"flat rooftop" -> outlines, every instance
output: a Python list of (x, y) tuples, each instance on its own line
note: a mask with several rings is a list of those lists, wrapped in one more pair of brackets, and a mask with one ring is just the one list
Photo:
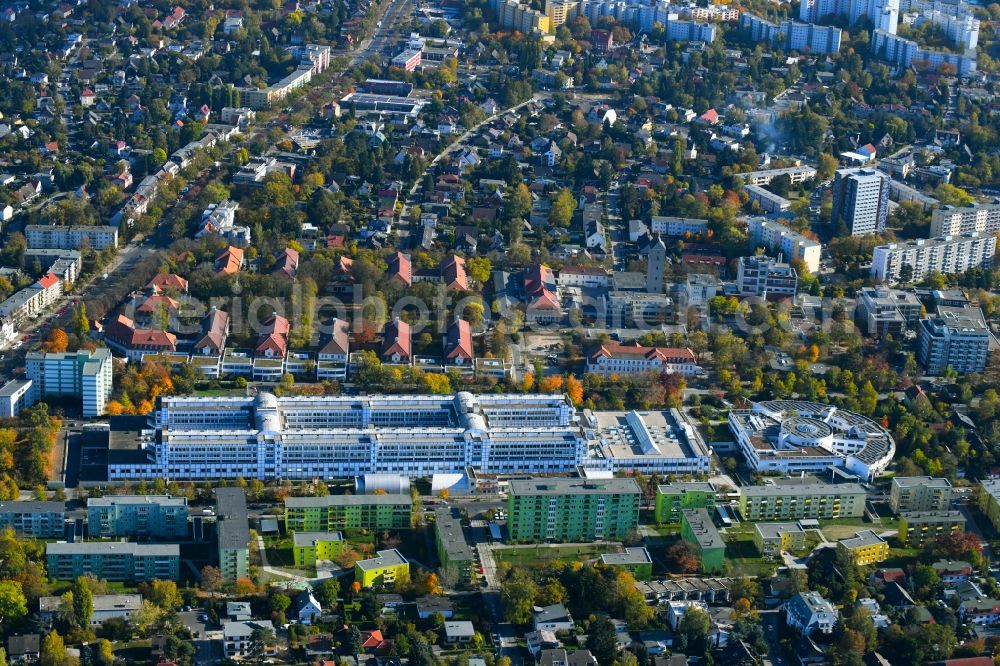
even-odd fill
[(319, 542), (337, 542), (343, 540), (343, 534), (339, 531), (331, 532), (295, 532), (293, 536), (293, 543), (295, 547), (309, 547), (315, 545)]
[(632, 479), (613, 478), (609, 479), (555, 478), (534, 478), (530, 479), (515, 479), (510, 481), (509, 490), (511, 496), (543, 495), (551, 496), (568, 495), (609, 494), (633, 494), (640, 495), (641, 491), (637, 483)]
[(396, 549), (377, 551), (377, 557), (365, 560), (358, 560), (355, 565), (364, 570), (372, 570), (404, 564), (408, 564), (408, 562), (402, 554)]
[(602, 563), (608, 565), (621, 565), (619, 566), (652, 564), (651, 557), (647, 549), (643, 547), (634, 547), (632, 548), (626, 548), (624, 553), (606, 553), (601, 555)]
[(602, 451), (613, 458), (631, 458), (647, 456), (670, 458), (693, 458), (710, 455), (695, 426), (689, 423), (675, 410), (664, 411), (594, 412)]

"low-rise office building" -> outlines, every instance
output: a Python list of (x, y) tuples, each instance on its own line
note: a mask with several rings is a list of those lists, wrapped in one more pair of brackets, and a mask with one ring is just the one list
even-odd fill
[[(90, 619), (90, 626), (94, 628), (102, 626), (107, 620), (114, 619), (130, 620), (133, 616), (142, 606), (142, 596), (138, 594), (116, 594), (112, 595), (92, 595), (92, 611)], [(50, 622), (61, 612), (65, 600), (59, 596), (47, 596), (39, 598), (39, 616)]]
[(92, 497), (87, 499), (88, 527), (88, 535), (92, 538), (133, 537), (176, 538), (183, 539), (188, 537), (188, 506), (186, 498), (166, 495), (112, 495), (103, 497)]
[(794, 297), (797, 291), (797, 272), (788, 264), (769, 257), (753, 256), (755, 257), (740, 257), (738, 261), (737, 284), (737, 290), (741, 296), (756, 296), (761, 297), (790, 296)]
[(132, 582), (141, 582), (153, 580), (178, 580), (180, 555), (178, 544), (140, 544), (128, 542), (55, 542), (46, 545), (47, 571), (51, 579), (63, 581), (74, 580), (81, 576), (91, 575), (111, 581)]
[(630, 572), (636, 580), (649, 580), (652, 576), (652, 559), (647, 549), (643, 547), (629, 547), (622, 553), (606, 553), (601, 555), (601, 563), (607, 566), (613, 566), (622, 568)]
[(611, 479), (593, 480), (574, 478), (538, 478), (534, 479), (515, 479), (510, 482), (508, 498), (508, 529), (511, 542), (571, 541), (575, 542), (602, 539), (621, 540), (629, 531), (637, 529), (641, 491), (633, 479)]
[(952, 487), (949, 479), (926, 476), (908, 477), (895, 476), (892, 481), (889, 500), (890, 505), (896, 513), (916, 511), (942, 511), (950, 508), (952, 497)]
[(857, 297), (857, 320), (868, 335), (882, 337), (889, 335), (896, 337), (919, 322), (924, 308), (914, 292), (881, 287), (877, 288), (869, 287), (860, 290)]

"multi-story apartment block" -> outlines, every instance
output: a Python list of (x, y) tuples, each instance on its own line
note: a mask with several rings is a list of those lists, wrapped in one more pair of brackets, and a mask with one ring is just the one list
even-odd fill
[(512, 28), (527, 34), (547, 34), (553, 32), (553, 20), (544, 13), (533, 9), (528, 4), (522, 4), (516, 0), (491, 0), (490, 5), (497, 16), (499, 25), (505, 28)]
[(956, 510), (944, 510), (942, 511), (913, 511), (901, 513), (899, 518), (898, 539), (905, 547), (917, 548), (939, 537), (948, 535), (965, 529), (966, 521), (963, 514)]
[(861, 517), (864, 512), (866, 492), (862, 486), (854, 483), (834, 484), (808, 483), (799, 484), (764, 486), (751, 486), (742, 488), (739, 501), (740, 512), (746, 520), (753, 521), (799, 520), (804, 518), (817, 519), (825, 519), (845, 517)]
[(33, 382), (32, 391), (36, 400), (49, 396), (69, 396), (80, 397), (82, 401), (82, 413), (85, 418), (93, 418), (104, 414), (113, 389), (112, 356), (108, 348), (100, 348), (91, 352), (83, 350), (75, 352), (60, 353), (28, 352), (25, 359), (27, 376)]
[(918, 359), (929, 375), (939, 375), (944, 373), (949, 367), (961, 374), (982, 372), (986, 366), (990, 343), (992, 336), (980, 309), (969, 306), (963, 308), (943, 306), (939, 306), (935, 317), (921, 320), (918, 329)]
[(741, 296), (756, 296), (760, 297), (775, 296), (790, 296), (794, 297), (797, 291), (797, 273), (789, 264), (767, 257), (753, 256), (755, 257), (740, 257), (738, 261), (737, 288)]
[(919, 66), (928, 70), (935, 70), (944, 65), (952, 67), (959, 76), (967, 76), (976, 72), (978, 65), (977, 58), (973, 55), (968, 55), (921, 47), (918, 43), (883, 30), (875, 29), (872, 34), (870, 52), (876, 57), (898, 67)]
[(184, 538), (188, 537), (188, 507), (186, 498), (166, 495), (119, 495), (88, 498), (87, 504), (88, 514), (88, 535), (92, 538), (123, 537)]
[(113, 226), (65, 226), (43, 225), (27, 225), (24, 230), (28, 248), (43, 248), (73, 250), (79, 250), (86, 245), (98, 251), (111, 247), (117, 247), (118, 241), (118, 228)]
[(865, 19), (877, 28), (895, 33), (897, 27), (900, 8), (900, 0), (804, 0), (800, 7), (800, 20), (810, 22), (817, 22), (823, 19), (835, 16), (844, 16), (851, 26), (857, 24), (860, 20)]
[(871, 272), (878, 282), (920, 281), (932, 273), (954, 274), (965, 272), (973, 268), (987, 267), (992, 262), (996, 249), (996, 236), (974, 232), (957, 236), (946, 236), (929, 239), (920, 239), (877, 246), (873, 252)]
[(36, 501), (0, 501), (0, 532), (11, 528), (18, 536), (38, 539), (63, 538), (65, 531), (65, 506), (63, 502), (51, 501)]
[(375, 558), (357, 561), (355, 565), (355, 581), (359, 583), (362, 588), (383, 587), (389, 585), (409, 574), (409, 563), (403, 555), (396, 549), (378, 551)]
[(821, 250), (822, 246), (818, 241), (808, 238), (784, 225), (760, 216), (748, 218), (748, 234), (752, 242), (766, 247), (772, 252), (779, 252), (790, 261), (801, 261), (810, 272), (817, 272), (820, 266)]
[(834, 54), (839, 52), (842, 38), (842, 29), (831, 26), (824, 26), (813, 23), (803, 23), (787, 19), (778, 24), (749, 13), (743, 13), (740, 18), (740, 26), (749, 31), (752, 39), (756, 42), (766, 42), (777, 48), (787, 51), (811, 52), (821, 54)]
[(508, 528), (511, 542), (567, 541), (590, 541), (600, 539), (621, 539), (630, 531), (637, 527), (641, 491), (633, 479), (613, 479), (591, 480), (575, 478), (512, 479), (508, 497)]
[(699, 569), (706, 573), (713, 573), (722, 571), (725, 567), (725, 542), (713, 523), (707, 509), (701, 508), (681, 510), (681, 538), (693, 548), (699, 560)]
[(889, 502), (893, 510), (897, 513), (913, 511), (941, 511), (949, 509), (952, 497), (952, 487), (949, 479), (926, 476), (910, 477), (903, 477), (895, 476), (892, 481)]
[(674, 524), (680, 522), (681, 510), (692, 508), (703, 508), (713, 510), (716, 504), (716, 488), (711, 482), (676, 482), (657, 486), (654, 513), (656, 522)]
[(763, 558), (780, 558), (782, 551), (799, 550), (805, 547), (805, 531), (797, 522), (787, 522), (783, 523), (755, 523), (754, 541)]
[(756, 185), (769, 185), (773, 179), (782, 176), (788, 176), (792, 184), (798, 184), (815, 178), (817, 172), (814, 167), (805, 165), (799, 166), (755, 171), (738, 174), (742, 181), (747, 184)]
[(980, 482), (980, 488), (978, 504), (981, 511), (990, 520), (994, 527), (1000, 529), (1000, 479), (985, 479)]
[(650, 232), (659, 234), (670, 237), (682, 237), (687, 235), (696, 236), (706, 236), (709, 229), (708, 219), (686, 218), (663, 216), (652, 216), (649, 228)]
[(837, 548), (847, 552), (858, 566), (865, 566), (883, 561), (889, 556), (889, 549), (888, 542), (871, 530), (864, 530), (856, 533), (855, 537), (842, 540), (838, 542)]
[(451, 586), (471, 582), (472, 574), (475, 557), (472, 548), (468, 545), (463, 532), (460, 514), (457, 509), (450, 507), (439, 507), (434, 511), (435, 521), (435, 541), (439, 560), (442, 569)]
[(315, 565), (317, 561), (330, 561), (344, 552), (345, 544), (342, 532), (295, 532), (293, 536), (293, 551), (295, 566), (300, 567), (310, 567)]
[(410, 494), (386, 494), (382, 495), (332, 495), (321, 497), (290, 497), (285, 500), (285, 525), (288, 532), (300, 532), (332, 531), (344, 529), (389, 530), (408, 529), (412, 527), (413, 502)]
[(73, 580), (81, 576), (90, 575), (111, 581), (143, 582), (155, 579), (164, 580), (179, 580), (179, 546), (175, 544), (141, 544), (126, 542), (58, 542), (46, 544), (47, 571), (51, 579), (63, 581)]
[(930, 234), (932, 238), (944, 236), (955, 236), (970, 233), (977, 232), (983, 235), (994, 235), (1000, 231), (1000, 204), (989, 204), (964, 207), (955, 207), (949, 206), (933, 209), (932, 216)]
[(231, 581), (248, 576), (249, 572), (249, 544), (250, 540), (245, 492), (241, 488), (233, 487), (215, 488), (216, 499), (217, 533), (219, 567), (224, 580)]
[(791, 208), (791, 201), (760, 186), (752, 185), (744, 185), (744, 190), (747, 194), (750, 203), (757, 203), (763, 212), (768, 213), (775, 213), (787, 211)]
[(35, 404), (36, 400), (32, 390), (33, 382), (29, 379), (12, 379), (0, 388), (0, 417), (5, 418), (17, 417), (22, 410)]
[(833, 195), (833, 206), (830, 224), (835, 228), (842, 222), (852, 236), (858, 236), (880, 233), (884, 230), (888, 215), (889, 201), (889, 176), (879, 171), (868, 168), (837, 169), (832, 187)]
[(865, 287), (858, 292), (856, 309), (858, 321), (868, 335), (881, 337), (888, 335), (898, 336), (903, 332), (919, 322), (923, 309), (921, 302), (913, 292), (881, 287)]

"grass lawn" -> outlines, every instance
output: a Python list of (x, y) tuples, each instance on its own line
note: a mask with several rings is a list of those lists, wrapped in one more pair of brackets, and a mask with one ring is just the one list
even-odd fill
[(725, 556), (730, 575), (737, 576), (743, 575), (768, 577), (772, 572), (775, 565), (761, 557), (753, 541), (752, 536), (743, 534), (736, 534), (734, 538), (727, 539)]
[(508, 562), (511, 566), (538, 567), (559, 559), (584, 560), (598, 558), (602, 553), (615, 552), (621, 552), (620, 547), (614, 544), (592, 544), (594, 545), (552, 546), (534, 546), (497, 548), (494, 552), (497, 562)]

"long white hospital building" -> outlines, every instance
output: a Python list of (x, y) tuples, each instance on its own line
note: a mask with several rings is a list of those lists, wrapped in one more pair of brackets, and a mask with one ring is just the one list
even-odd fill
[(608, 471), (638, 470), (647, 473), (696, 474), (709, 472), (710, 451), (697, 430), (680, 412), (595, 412), (576, 410), (565, 395), (475, 395), (463, 391), (453, 396), (409, 395), (277, 397), (269, 393), (232, 397), (163, 397), (142, 430), (119, 429), (114, 419), (109, 437), (108, 480), (166, 479), (177, 480), (242, 478), (281, 479), (336, 478), (381, 472), (416, 477), (473, 470), (487, 474), (532, 473), (567, 473), (583, 468)]

